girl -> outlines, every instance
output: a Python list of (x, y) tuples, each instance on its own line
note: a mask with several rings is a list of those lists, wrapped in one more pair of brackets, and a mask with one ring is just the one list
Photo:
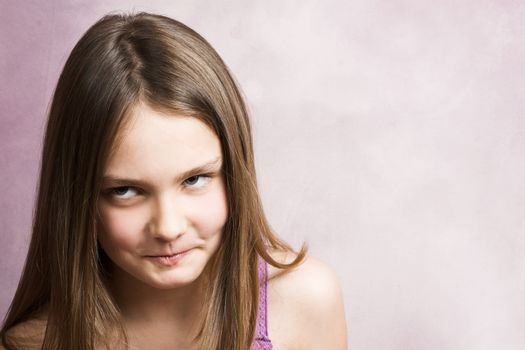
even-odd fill
[(271, 231), (263, 212), (257, 190), (250, 126), (244, 102), (225, 64), (205, 39), (181, 23), (164, 16), (141, 13), (132, 15), (107, 15), (91, 27), (75, 46), (64, 67), (55, 90), (45, 134), (39, 188), (30, 247), (22, 277), (0, 334), (4, 349), (272, 349), (346, 349), (346, 334), (343, 307), (338, 281), (330, 269), (306, 255), (305, 246), (296, 254)]

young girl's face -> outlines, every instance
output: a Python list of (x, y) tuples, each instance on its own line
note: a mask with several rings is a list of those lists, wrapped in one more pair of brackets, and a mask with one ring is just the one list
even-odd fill
[(97, 222), (99, 243), (116, 267), (115, 272), (163, 290), (189, 284), (198, 278), (213, 253), (217, 250), (221, 240), (222, 231), (227, 218), (227, 202), (223, 177), (221, 170), (222, 162), (220, 141), (210, 128), (196, 118), (162, 114), (143, 105), (133, 113), (131, 123), (122, 135), (122, 142), (110, 159), (104, 173), (101, 196), (98, 203), (99, 217)]

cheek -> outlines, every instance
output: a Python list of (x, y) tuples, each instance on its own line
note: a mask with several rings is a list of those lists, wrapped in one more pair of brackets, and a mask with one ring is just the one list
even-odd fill
[(97, 226), (98, 230), (98, 239), (103, 249), (107, 252), (118, 250), (131, 250), (140, 243), (140, 236), (137, 232), (141, 232), (142, 221), (140, 220), (141, 214), (135, 211), (129, 211), (106, 208), (100, 206), (100, 219)]
[(227, 219), (228, 211), (226, 197), (224, 190), (221, 189), (195, 200), (191, 207), (191, 220), (200, 235), (206, 238), (221, 233)]

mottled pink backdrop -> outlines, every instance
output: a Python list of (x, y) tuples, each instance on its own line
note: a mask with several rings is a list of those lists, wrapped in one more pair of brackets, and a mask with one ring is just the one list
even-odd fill
[(525, 3), (521, 1), (415, 1), (312, 1), (156, 1), (152, 6), (149, 1), (0, 1), (0, 43), (1, 191), (2, 195), (0, 243), (0, 317), (5, 314), (16, 287), (28, 246), (44, 122), (54, 87), (67, 55), (84, 31), (102, 15), (113, 10), (144, 10), (166, 14), (186, 23), (208, 38), (227, 62), (244, 90), (252, 115), (261, 195), (273, 227), (296, 247), (305, 239), (310, 243), (311, 254), (329, 263), (340, 275), (345, 299), (350, 349), (520, 350), (525, 348), (525, 215)]

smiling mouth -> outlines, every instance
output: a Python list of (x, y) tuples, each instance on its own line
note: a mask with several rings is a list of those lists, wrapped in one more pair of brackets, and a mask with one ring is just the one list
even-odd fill
[(189, 249), (172, 255), (163, 255), (145, 256), (145, 258), (149, 260), (158, 265), (165, 266), (172, 266), (176, 265), (190, 253), (193, 249)]
[(185, 253), (191, 250), (192, 249), (187, 249), (187, 250), (176, 253), (165, 255), (146, 255), (145, 257), (151, 258), (160, 257), (165, 257), (165, 258), (177, 256)]

